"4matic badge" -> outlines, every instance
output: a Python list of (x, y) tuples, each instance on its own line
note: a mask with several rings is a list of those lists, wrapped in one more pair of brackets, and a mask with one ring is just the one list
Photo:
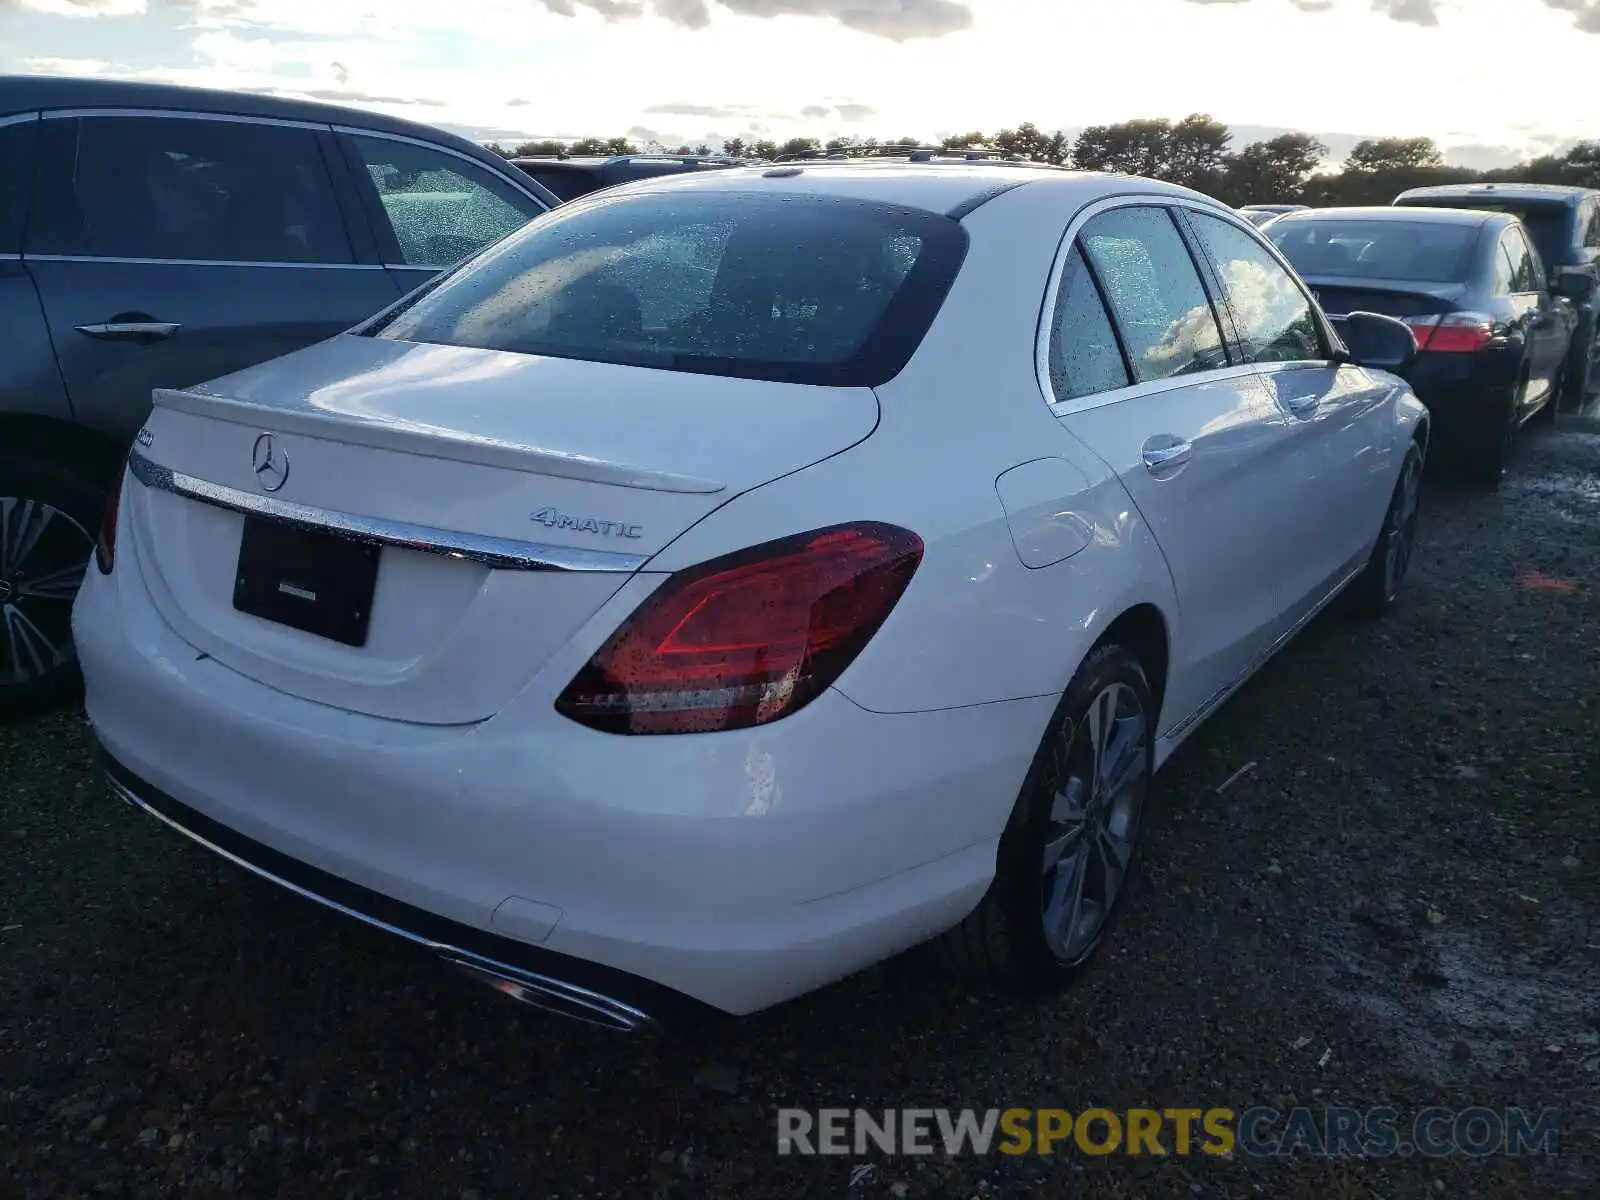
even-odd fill
[(641, 538), (641, 526), (583, 516), (575, 516), (548, 505), (534, 512), (530, 518), (551, 529), (571, 530), (575, 532), (634, 539)]

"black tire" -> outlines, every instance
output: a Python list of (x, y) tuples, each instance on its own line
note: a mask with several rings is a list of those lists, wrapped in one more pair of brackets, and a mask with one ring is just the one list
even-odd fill
[[(1089, 963), (1112, 929), (1137, 868), (1139, 843), (1150, 805), (1156, 710), (1139, 658), (1123, 646), (1105, 643), (1089, 654), (1069, 685), (1033, 762), (1000, 842), (995, 879), (979, 906), (938, 944), (947, 966), (1014, 991), (1037, 994), (1060, 988)], [(1126, 787), (1114, 790), (1114, 799), (1084, 795), (1086, 756), (1093, 761), (1093, 730), (1108, 729), (1107, 739), (1120, 738), (1116, 762), (1127, 762)], [(1050, 900), (1079, 879), (1087, 885), (1071, 919), (1055, 923), (1058, 931), (1076, 925), (1076, 941), (1058, 935), (1054, 945), (1046, 929)], [(1108, 858), (1114, 842), (1123, 868), (1108, 903), (1089, 896), (1113, 880)], [(1102, 713), (1093, 718), (1089, 707), (1108, 698), (1122, 716), (1107, 724)], [(1098, 829), (1103, 814), (1107, 831), (1121, 819), (1122, 836), (1105, 840), (1084, 833)], [(1069, 845), (1053, 869), (1045, 867), (1047, 847)], [(1077, 804), (1086, 815), (1073, 842), (1069, 813)], [(1143, 724), (1137, 732), (1127, 721), (1132, 716)]]
[(84, 569), (88, 568), (105, 497), (102, 483), (91, 479), (88, 472), (41, 458), (0, 457), (0, 626), (0, 715), (12, 716), (35, 712), (74, 696), (81, 683), (71, 639), (71, 606)]
[(1422, 448), (1414, 440), (1407, 450), (1374, 548), (1362, 573), (1351, 584), (1347, 592), (1348, 605), (1356, 614), (1371, 618), (1381, 616), (1394, 604), (1404, 580), (1414, 547), (1424, 463)]

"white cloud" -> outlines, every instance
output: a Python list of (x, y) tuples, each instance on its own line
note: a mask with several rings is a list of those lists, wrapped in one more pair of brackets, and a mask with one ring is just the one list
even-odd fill
[[(635, 126), (693, 143), (715, 136), (931, 136), (940, 130), (1000, 128), (1031, 120), (1045, 129), (1206, 111), (1229, 123), (1370, 135), (1430, 134), (1476, 158), (1503, 148), (1521, 154), (1540, 135), (1559, 141), (1600, 129), (1600, 90), (1575, 88), (1490, 89), (1481, 83), (1487, 63), (1535, 61), (1545, 79), (1584, 78), (1591, 70), (1596, 41), (1573, 33), (1574, 21), (1600, 21), (1600, 0), (1120, 0), (1116, 4), (1051, 0), (385, 0), (79, 0), (0, 0), (0, 68), (32, 58), (36, 69), (134, 74), (196, 84), (321, 94), (458, 127), (537, 135), (616, 134)], [(103, 36), (92, 52), (73, 30), (114, 31), (136, 69), (83, 60), (107, 54)], [(99, 20), (63, 22), (68, 12)]]

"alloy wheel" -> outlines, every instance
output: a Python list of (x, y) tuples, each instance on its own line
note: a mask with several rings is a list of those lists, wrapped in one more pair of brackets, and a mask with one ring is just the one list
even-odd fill
[(1096, 694), (1072, 732), (1064, 766), (1050, 812), (1043, 858), (1042, 906), (1046, 940), (1055, 957), (1070, 966), (1083, 960), (1099, 943), (1133, 862), (1149, 780), (1149, 722), (1138, 693), (1125, 683), (1112, 683)]
[(28, 684), (73, 661), (70, 611), (93, 549), (93, 538), (77, 520), (63, 510), (33, 499), (0, 496), (0, 687)]

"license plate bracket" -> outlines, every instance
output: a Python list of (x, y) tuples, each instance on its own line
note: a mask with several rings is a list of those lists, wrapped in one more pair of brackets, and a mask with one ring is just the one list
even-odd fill
[(353, 647), (366, 645), (381, 549), (377, 544), (259, 518), (246, 517), (241, 538), (232, 605), (241, 612)]

